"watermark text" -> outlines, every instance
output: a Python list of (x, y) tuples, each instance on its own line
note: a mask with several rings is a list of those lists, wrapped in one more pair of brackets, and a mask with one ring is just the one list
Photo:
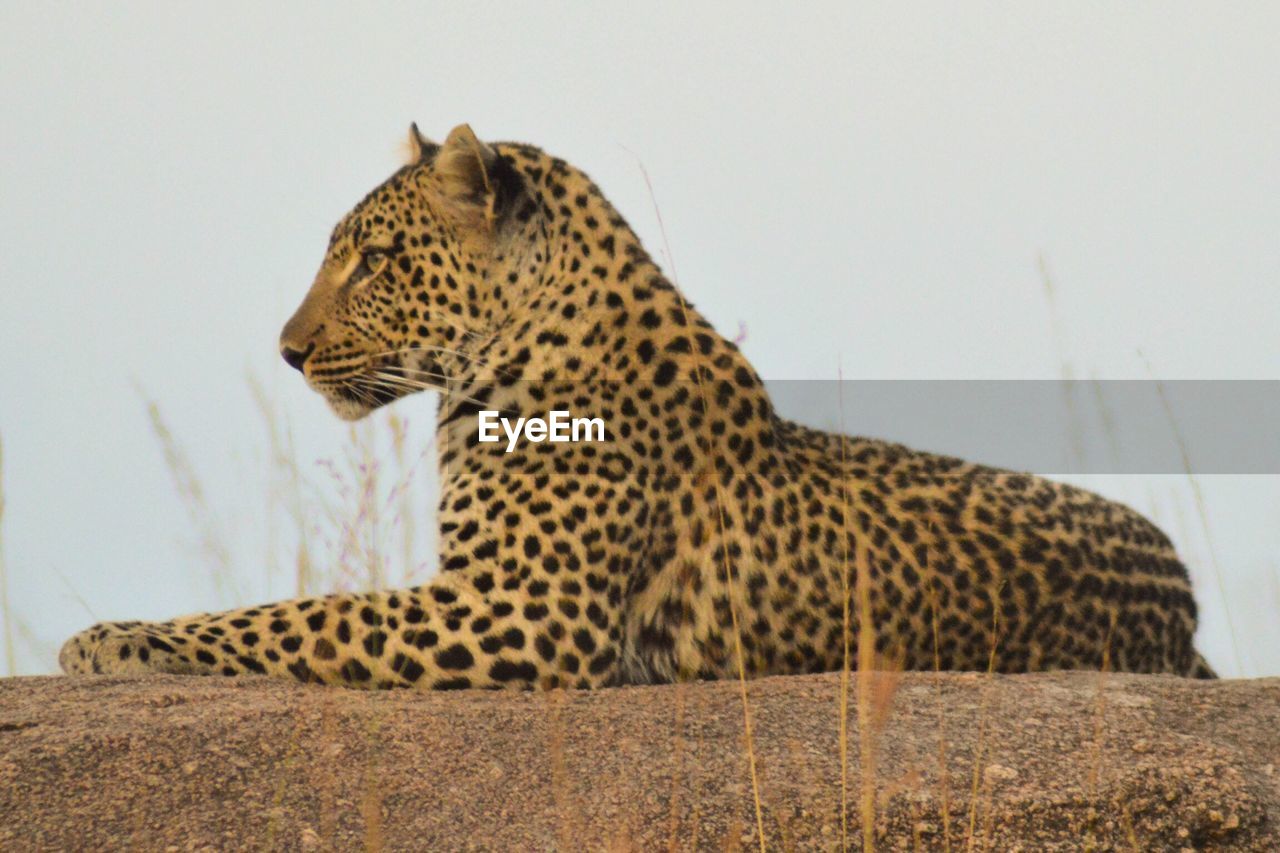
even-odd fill
[(550, 411), (546, 418), (535, 417), (510, 419), (501, 416), (501, 412), (494, 410), (482, 410), (479, 414), (478, 441), (488, 443), (501, 442), (504, 433), (507, 441), (506, 453), (512, 452), (521, 438), (532, 443), (551, 442), (597, 442), (605, 440), (605, 425), (602, 418), (573, 418), (570, 412), (561, 410)]

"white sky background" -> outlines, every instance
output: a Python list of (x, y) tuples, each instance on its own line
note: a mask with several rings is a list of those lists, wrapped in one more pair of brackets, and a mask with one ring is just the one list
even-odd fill
[[(1280, 378), (1280, 8), (1272, 4), (879, 4), (641, 4), (434, 5), (4, 4), (0, 11), (0, 419), (7, 507), (2, 535), (19, 673), (50, 672), (59, 640), (97, 618), (157, 618), (290, 595), (288, 579), (263, 573), (264, 431), (245, 377), (256, 374), (291, 422), (304, 464), (340, 453), (348, 432), (276, 355), (277, 332), (309, 285), (335, 220), (399, 164), (399, 145), (411, 118), (437, 139), (465, 120), (485, 139), (532, 141), (589, 171), (657, 255), (663, 247), (637, 156), (650, 172), (683, 289), (727, 335), (746, 324), (746, 352), (766, 378), (907, 378), (1060, 378), (1065, 360), (1081, 376), (1189, 378)], [(1280, 674), (1280, 477), (1202, 477), (1203, 516), (1184, 476), (1074, 478), (1152, 513), (1176, 539), (1198, 582), (1204, 651), (1223, 674)], [(234, 545), (235, 578), (213, 583), (148, 423), (137, 387), (158, 401)], [(428, 435), (434, 401), (415, 396), (394, 409)], [(1043, 253), (1057, 287), (1056, 329), (1036, 264)]]

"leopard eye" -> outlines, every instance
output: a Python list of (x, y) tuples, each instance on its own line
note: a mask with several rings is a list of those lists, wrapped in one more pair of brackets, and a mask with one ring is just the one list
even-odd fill
[(371, 263), (371, 258), (367, 255), (361, 254), (356, 265), (353, 268), (347, 279), (348, 282), (355, 283), (360, 282), (372, 275), (373, 267)]
[(386, 255), (384, 251), (376, 248), (360, 250), (359, 260), (351, 275), (351, 281), (363, 281), (371, 278), (380, 271), (385, 264)]

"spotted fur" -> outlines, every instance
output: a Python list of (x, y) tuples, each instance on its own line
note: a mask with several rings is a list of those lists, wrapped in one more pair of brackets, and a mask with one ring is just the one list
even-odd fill
[[(439, 388), (440, 574), (426, 586), (377, 593), (331, 595), (155, 623), (101, 623), (72, 638), (60, 654), (66, 672), (258, 673), (354, 687), (581, 687), (708, 678), (835, 670), (866, 641), (882, 659), (912, 669), (994, 669), (1005, 672), (1108, 666), (1118, 670), (1212, 676), (1192, 645), (1197, 613), (1186, 572), (1164, 534), (1129, 508), (1075, 488), (878, 441), (819, 432), (780, 418), (751, 364), (674, 289), (623, 219), (582, 171), (527, 144), (484, 144), (463, 125), (439, 146), (412, 132), (413, 160), (368, 195), (336, 226), (315, 284), (281, 336), (283, 354), (344, 418), (356, 418), (424, 386)], [(516, 453), (476, 440), (479, 407), (528, 414), (559, 408), (606, 420), (606, 444), (529, 444)]]

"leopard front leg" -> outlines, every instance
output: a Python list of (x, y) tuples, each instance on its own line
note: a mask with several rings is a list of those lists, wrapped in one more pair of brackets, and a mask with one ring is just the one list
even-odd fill
[(184, 653), (191, 642), (189, 638), (175, 634), (171, 623), (150, 623), (132, 621), (99, 623), (71, 637), (61, 648), (59, 663), (64, 672), (71, 675), (88, 674), (142, 674), (158, 672), (181, 674), (210, 674), (210, 667), (196, 661), (192, 655)]
[(614, 645), (619, 632), (604, 619), (565, 626), (565, 614), (597, 609), (562, 596), (531, 598), (522, 590), (478, 592), (466, 573), (451, 573), (427, 586), (382, 593), (333, 595), (212, 614), (202, 614), (160, 623), (134, 622), (102, 623), (73, 636), (63, 647), (59, 661), (67, 674), (138, 674), (155, 672), (202, 675), (258, 674), (362, 688), (454, 689), (472, 687), (596, 687), (613, 681), (620, 657)]
[[(385, 592), (300, 599), (221, 613), (195, 615), (161, 623), (112, 623), (97, 625), (69, 640), (60, 659), (67, 673), (123, 673), (260, 674), (362, 688), (595, 687), (623, 681), (623, 600), (630, 567), (645, 559), (641, 522), (648, 517), (637, 494), (607, 479), (593, 478), (575, 444), (540, 445), (555, 450), (525, 458), (508, 457), (501, 446), (476, 443), (474, 427), (454, 426), (458, 433), (439, 445), (468, 449), (479, 458), (444, 455), (442, 462), (453, 472), (441, 490), (441, 576), (426, 586)], [(573, 476), (550, 477), (549, 470), (573, 471)], [(508, 481), (513, 485), (504, 492), (490, 485)], [(486, 463), (499, 473), (481, 477)], [(517, 466), (518, 481), (503, 466)]]

